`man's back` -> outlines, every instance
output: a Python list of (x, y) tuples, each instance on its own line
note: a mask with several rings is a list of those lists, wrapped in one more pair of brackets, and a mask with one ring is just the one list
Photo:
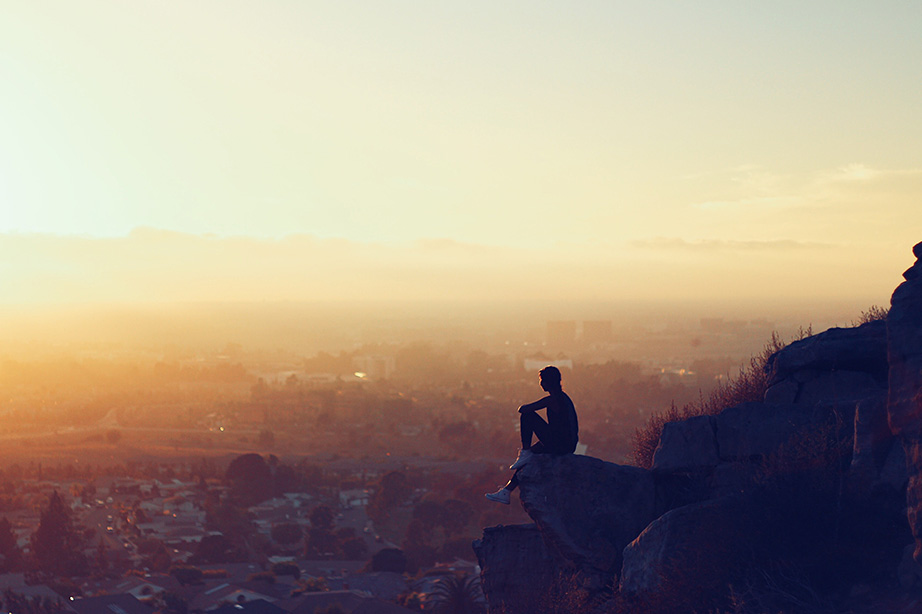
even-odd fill
[(573, 402), (565, 392), (560, 390), (552, 392), (549, 396), (549, 402), (547, 406), (547, 414), (548, 424), (553, 434), (555, 452), (562, 453), (573, 453), (578, 442), (578, 419)]

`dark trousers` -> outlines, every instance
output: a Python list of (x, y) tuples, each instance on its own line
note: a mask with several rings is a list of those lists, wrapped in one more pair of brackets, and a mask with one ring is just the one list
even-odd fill
[[(545, 420), (535, 412), (522, 412), (520, 416), (520, 429), (522, 446), (522, 450), (531, 450), (534, 454), (563, 453), (555, 443), (554, 434)], [(513, 490), (518, 487), (517, 470), (505, 487), (509, 490)], [(537, 436), (538, 441), (532, 445), (532, 439)]]
[[(521, 435), (522, 449), (530, 449), (535, 453), (545, 453), (548, 449), (552, 438), (552, 434), (548, 423), (539, 415), (535, 412), (523, 412), (520, 416), (520, 431)], [(538, 442), (532, 445), (533, 436), (537, 436)]]

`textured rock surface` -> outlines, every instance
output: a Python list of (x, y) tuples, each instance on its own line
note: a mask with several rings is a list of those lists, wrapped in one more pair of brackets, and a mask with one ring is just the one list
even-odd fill
[[(886, 463), (893, 454), (894, 448), (898, 447), (889, 429), (887, 421), (887, 400), (885, 395), (865, 399), (857, 404), (854, 420), (854, 438), (851, 468), (854, 477), (866, 481), (870, 487), (881, 480), (890, 481), (892, 476), (882, 477), (885, 471), (893, 470)], [(902, 462), (904, 469), (906, 462)], [(899, 453), (902, 458), (902, 450)]]
[(881, 387), (886, 385), (887, 371), (887, 329), (885, 321), (875, 321), (853, 328), (834, 328), (790, 344), (770, 357), (766, 366), (770, 376), (770, 387), (786, 380), (812, 380), (811, 372), (849, 371), (865, 373), (875, 378)]
[(664, 427), (653, 460), (653, 471), (694, 471), (715, 466), (719, 463), (715, 419), (711, 416), (698, 416), (684, 420), (668, 423)]
[[(827, 406), (777, 405), (753, 402), (743, 404), (726, 409), (716, 417), (718, 449), (722, 461), (747, 461), (756, 457), (765, 457), (774, 452), (783, 444), (799, 433), (810, 427), (826, 424), (833, 424), (840, 419), (832, 408)], [(849, 414), (847, 418), (850, 427), (852, 418)]]
[(741, 501), (735, 497), (727, 497), (685, 506), (669, 511), (649, 525), (623, 552), (624, 560), (620, 588), (623, 595), (639, 604), (645, 603), (651, 611), (692, 611), (706, 595), (733, 576), (742, 565), (753, 533), (746, 514), (741, 513)]
[(484, 529), (483, 538), (472, 543), (481, 568), (482, 588), (487, 597), (491, 613), (514, 614), (532, 614), (541, 610), (542, 588), (550, 586), (556, 578), (557, 568), (536, 526), (524, 525), (499, 526)]
[(912, 249), (917, 259), (913, 266), (903, 274), (906, 280), (893, 292), (888, 320), (888, 357), (890, 365), (888, 405), (888, 419), (891, 430), (901, 437), (907, 462), (908, 481), (907, 492), (907, 511), (909, 523), (916, 542), (914, 556), (917, 561), (922, 562), (922, 397), (919, 392), (922, 388), (922, 261), (922, 242)]
[[(618, 602), (645, 612), (689, 612), (716, 595), (727, 595), (728, 582), (755, 578), (775, 562), (807, 570), (838, 589), (858, 580), (918, 585), (922, 567), (906, 556), (898, 569), (899, 557), (913, 530), (915, 561), (922, 559), (922, 281), (922, 263), (918, 262), (904, 274), (906, 281), (894, 293), (888, 322), (873, 322), (850, 329), (833, 329), (790, 345), (769, 359), (770, 386), (763, 402), (740, 404), (711, 417), (697, 417), (664, 426), (651, 472), (586, 457), (538, 457), (520, 472), (522, 504), (536, 525), (485, 529), (484, 539), (475, 543), (492, 612), (557, 612), (539, 597), (561, 580), (573, 581), (593, 599), (604, 598), (614, 579), (620, 579)], [(922, 259), (922, 242), (913, 252)]]
[[(888, 414), (891, 430), (896, 434), (917, 436), (922, 430), (922, 408), (917, 397), (922, 385), (922, 274), (922, 264), (917, 260), (913, 267), (904, 273), (905, 281), (893, 292), (888, 320), (888, 357), (890, 364)], [(917, 258), (922, 254), (922, 242), (913, 248)]]
[(655, 489), (652, 473), (639, 468), (608, 463), (592, 457), (570, 455), (555, 457), (541, 455), (537, 457), (519, 472), (521, 504), (537, 525), (554, 557), (574, 568), (585, 588), (596, 590), (613, 581), (620, 570), (622, 551), (655, 517)]

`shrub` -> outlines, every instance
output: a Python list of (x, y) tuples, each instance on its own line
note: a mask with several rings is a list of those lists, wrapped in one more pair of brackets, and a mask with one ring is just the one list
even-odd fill
[(886, 320), (889, 314), (889, 309), (877, 305), (873, 305), (859, 315), (858, 319), (852, 322), (852, 326), (859, 326), (871, 322)]
[[(768, 386), (769, 376), (765, 368), (770, 357), (786, 346), (779, 334), (773, 333), (770, 339), (760, 353), (751, 357), (748, 365), (742, 366), (736, 378), (719, 384), (713, 392), (693, 403), (685, 405), (680, 409), (673, 404), (666, 412), (653, 414), (646, 425), (635, 430), (633, 439), (632, 464), (646, 469), (652, 467), (653, 455), (658, 444), (663, 428), (666, 423), (703, 415), (715, 415), (727, 408), (749, 401), (761, 401)], [(812, 328), (801, 328), (795, 336), (795, 340), (804, 339), (812, 334)]]

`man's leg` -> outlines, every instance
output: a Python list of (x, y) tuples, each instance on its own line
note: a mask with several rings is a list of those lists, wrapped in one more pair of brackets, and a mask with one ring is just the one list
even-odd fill
[[(532, 457), (535, 453), (544, 453), (551, 434), (549, 426), (542, 417), (533, 412), (523, 412), (520, 418), (520, 429), (522, 437), (522, 448), (516, 460), (509, 468), (515, 470), (519, 469), (529, 462)], [(538, 440), (536, 444), (531, 443), (534, 436), (537, 436)]]
[(519, 481), (516, 472), (508, 482), (507, 484), (494, 493), (489, 493), (485, 494), (486, 498), (492, 501), (508, 505), (510, 502), (511, 493), (518, 487)]
[(520, 416), (520, 427), (522, 446), (522, 450), (527, 450), (532, 448), (532, 440), (535, 435), (539, 441), (547, 441), (550, 435), (550, 430), (548, 424), (541, 416), (534, 412), (523, 412)]

